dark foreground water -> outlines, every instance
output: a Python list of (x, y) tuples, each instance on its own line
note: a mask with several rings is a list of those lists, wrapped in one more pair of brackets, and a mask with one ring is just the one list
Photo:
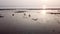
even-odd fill
[[(57, 13), (57, 10), (1, 10), (0, 13), (0, 34), (60, 34), (60, 17), (59, 10)], [(50, 15), (50, 13), (51, 13), (51, 14)]]

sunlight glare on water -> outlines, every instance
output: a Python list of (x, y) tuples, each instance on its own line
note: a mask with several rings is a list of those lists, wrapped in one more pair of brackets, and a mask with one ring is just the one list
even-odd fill
[(41, 13), (42, 15), (46, 15), (47, 10), (46, 12), (46, 10), (42, 10)]

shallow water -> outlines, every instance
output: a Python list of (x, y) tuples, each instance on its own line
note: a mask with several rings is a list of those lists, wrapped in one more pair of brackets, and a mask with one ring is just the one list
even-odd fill
[[(60, 14), (54, 14), (50, 14), (50, 12), (56, 12), (57, 13), (57, 10), (21, 10), (22, 11), (27, 11), (25, 12), (20, 12), (18, 14), (18, 11), (21, 11), (19, 10), (2, 10), (4, 11), (0, 11), (0, 16), (2, 16), (4, 17), (0, 17), (0, 33), (5, 34), (60, 34)], [(59, 12), (58, 11), (58, 13), (59, 13)]]

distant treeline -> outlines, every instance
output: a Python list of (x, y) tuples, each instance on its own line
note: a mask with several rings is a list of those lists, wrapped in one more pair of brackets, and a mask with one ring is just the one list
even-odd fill
[(15, 9), (0, 9), (1, 10), (17, 10)]
[(12, 8), (14, 9), (0, 9), (1, 10), (60, 10), (60, 8), (14, 8), (16, 9)]
[(34, 8), (29, 9), (27, 10), (60, 10), (60, 8), (36, 8), (38, 9)]

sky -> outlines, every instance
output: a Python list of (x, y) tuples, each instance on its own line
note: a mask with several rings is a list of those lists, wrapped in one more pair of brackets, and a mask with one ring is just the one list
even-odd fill
[(31, 8), (35, 7), (39, 7), (37, 8), (44, 7), (60, 7), (60, 3), (59, 5), (60, 1), (60, 0), (0, 0), (0, 8), (3, 7), (29, 7), (27, 8), (33, 7)]

